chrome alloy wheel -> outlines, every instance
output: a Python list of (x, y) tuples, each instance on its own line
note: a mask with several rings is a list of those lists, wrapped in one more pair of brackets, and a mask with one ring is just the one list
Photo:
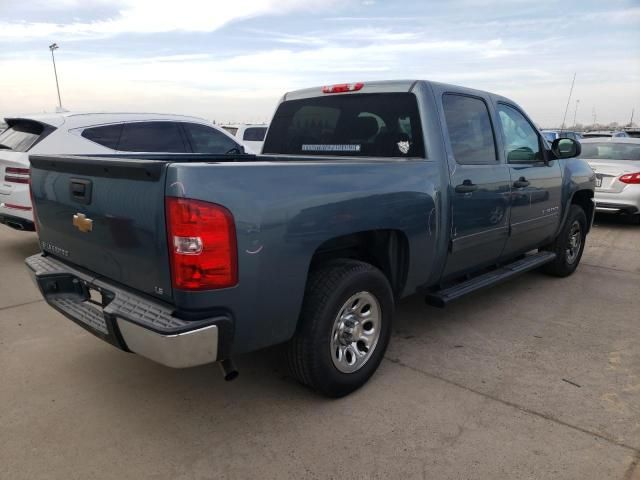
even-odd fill
[(366, 291), (361, 291), (350, 297), (341, 308), (335, 320), (331, 334), (330, 353), (334, 365), (341, 373), (352, 373), (363, 367), (372, 355), (377, 345), (381, 330), (382, 314), (379, 303), (374, 295)]
[(582, 242), (582, 237), (581, 226), (578, 221), (574, 221), (572, 224), (570, 229), (568, 243), (566, 251), (566, 257), (567, 263), (572, 264), (576, 261), (580, 251)]

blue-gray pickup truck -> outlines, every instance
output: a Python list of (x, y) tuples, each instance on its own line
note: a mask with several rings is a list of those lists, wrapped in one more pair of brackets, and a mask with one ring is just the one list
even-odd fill
[(430, 305), (442, 307), (462, 296), (539, 267), (556, 276), (569, 276), (577, 268), (594, 215), (594, 173), (579, 156), (580, 144), (564, 137), (549, 144), (516, 102), (491, 93), (426, 81), (394, 81), (332, 85), (286, 93), (277, 108), (260, 155), (128, 155), (124, 157), (32, 156), (31, 189), (42, 253), (25, 260), (44, 298), (52, 307), (111, 345), (172, 367), (187, 367), (219, 361), (228, 379), (236, 376), (232, 356), (283, 343), (293, 376), (326, 396), (343, 396), (364, 384), (378, 368), (390, 340), (394, 303), (407, 295), (422, 294)]

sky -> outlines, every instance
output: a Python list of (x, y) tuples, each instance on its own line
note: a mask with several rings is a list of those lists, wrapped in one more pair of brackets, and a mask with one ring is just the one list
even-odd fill
[[(0, 116), (55, 111), (57, 97), (49, 43), (60, 45), (55, 53), (63, 107), (73, 111), (136, 111), (190, 114), (221, 122), (268, 122), (279, 99), (286, 91), (335, 83), (410, 78), (434, 80), (496, 92), (518, 102), (541, 127), (559, 126), (567, 109), (566, 122), (588, 124), (612, 122), (627, 123), (635, 106), (635, 121), (640, 124), (640, 0), (575, 1), (413, 0), (129, 0), (0, 0)], [(567, 108), (573, 73), (576, 83)]]

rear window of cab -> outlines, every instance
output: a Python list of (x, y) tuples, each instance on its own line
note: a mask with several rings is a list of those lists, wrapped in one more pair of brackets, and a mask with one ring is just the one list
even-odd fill
[(377, 93), (373, 94), (349, 94), (284, 101), (278, 108), (271, 124), (263, 149), (264, 154), (338, 156), (352, 157), (415, 158), (424, 158), (424, 145), (416, 96), (411, 93)]

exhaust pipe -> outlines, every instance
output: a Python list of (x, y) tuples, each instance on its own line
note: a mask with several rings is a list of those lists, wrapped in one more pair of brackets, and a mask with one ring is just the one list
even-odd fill
[(227, 358), (219, 362), (220, 367), (222, 371), (225, 381), (231, 381), (235, 379), (240, 375), (236, 368), (234, 363), (231, 359)]

